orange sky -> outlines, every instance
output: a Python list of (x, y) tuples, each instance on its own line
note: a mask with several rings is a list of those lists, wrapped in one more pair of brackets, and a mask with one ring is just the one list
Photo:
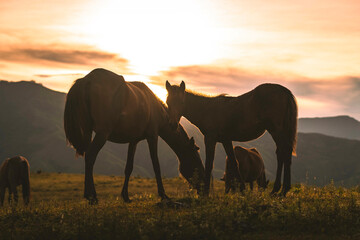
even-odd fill
[(294, 92), (298, 100), (300, 117), (327, 116), (347, 114), (360, 120), (360, 1), (351, 0), (286, 1), (286, 0), (253, 1), (191, 0), (174, 1), (158, 0), (151, 1), (81, 0), (16, 0), (18, 1), (0, 1), (0, 79), (13, 81), (24, 80), (35, 80), (50, 88), (66, 92), (73, 81), (97, 67), (107, 68), (125, 76), (127, 80), (138, 80), (147, 82), (160, 97), (165, 98), (164, 84), (167, 79), (176, 84), (183, 79), (189, 88), (211, 94), (224, 93), (238, 95), (264, 82), (275, 82), (284, 85)]

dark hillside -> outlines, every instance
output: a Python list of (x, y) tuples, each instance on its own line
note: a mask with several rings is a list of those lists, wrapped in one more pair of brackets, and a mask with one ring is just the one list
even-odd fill
[[(75, 159), (75, 151), (66, 145), (63, 124), (63, 113), (66, 94), (48, 89), (34, 82), (12, 82), (0, 81), (0, 162), (7, 158), (16, 155), (23, 155), (29, 159), (32, 171), (40, 170), (54, 172), (82, 173), (84, 168), (83, 158)], [(320, 134), (323, 130), (322, 126), (332, 125), (328, 129), (334, 129), (327, 134), (333, 133), (338, 135), (342, 132), (349, 138), (355, 138), (359, 122), (349, 117), (335, 117), (333, 118), (299, 119), (299, 130), (319, 133), (299, 133), (298, 138), (297, 157), (293, 157), (292, 174), (293, 182), (302, 182), (320, 185), (329, 183), (332, 179), (337, 183), (348, 185), (360, 184), (360, 141), (328, 136)], [(100, 174), (115, 175), (123, 175), (127, 151), (127, 144), (116, 144), (108, 142), (100, 153), (95, 166), (95, 172)], [(273, 180), (276, 172), (276, 166), (275, 145), (268, 133), (259, 139), (245, 143), (240, 144), (245, 147), (256, 147), (263, 156), (269, 178)], [(133, 176), (153, 177), (153, 170), (146, 141), (142, 141), (139, 145), (136, 152)], [(168, 146), (160, 138), (159, 153), (162, 175), (169, 177), (178, 176), (178, 163), (176, 156)], [(190, 136), (194, 136), (196, 142), (199, 146), (203, 161), (205, 159), (203, 137), (197, 128), (186, 120), (182, 119), (182, 123)], [(225, 163), (225, 153), (222, 146), (218, 143), (214, 165), (214, 177), (218, 178), (222, 176)], [(318, 127), (310, 123), (318, 123)]]

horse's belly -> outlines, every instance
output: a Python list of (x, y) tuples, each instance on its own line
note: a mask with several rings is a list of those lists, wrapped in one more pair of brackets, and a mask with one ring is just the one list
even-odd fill
[(265, 133), (265, 129), (259, 126), (252, 126), (254, 127), (245, 128), (241, 127), (232, 129), (225, 132), (227, 133), (224, 134), (224, 138), (228, 138), (233, 141), (239, 141), (241, 142), (248, 141), (256, 139), (260, 137)]
[(158, 124), (154, 123), (151, 119), (147, 119), (144, 117), (140, 117), (140, 121), (135, 120), (138, 118), (130, 118), (134, 120), (128, 121), (129, 120), (123, 121), (119, 121), (111, 133), (108, 139), (109, 140), (118, 143), (125, 143), (133, 141), (139, 141), (144, 139), (155, 134), (157, 134)]
[(132, 126), (127, 126), (129, 127), (124, 126), (124, 128), (121, 128), (121, 127), (114, 130), (110, 135), (108, 139), (109, 140), (113, 142), (120, 143), (127, 143), (133, 141), (139, 141), (143, 139), (145, 139), (146, 135), (144, 130), (143, 129)]

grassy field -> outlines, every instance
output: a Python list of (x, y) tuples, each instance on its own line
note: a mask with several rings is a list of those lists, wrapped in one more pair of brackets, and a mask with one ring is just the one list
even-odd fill
[(100, 204), (90, 207), (83, 198), (83, 174), (73, 174), (43, 173), (32, 174), (31, 179), (32, 197), (30, 205), (25, 208), (21, 200), (17, 207), (6, 204), (0, 211), (0, 239), (163, 239), (360, 239), (360, 187), (350, 189), (346, 189), (330, 185), (322, 188), (299, 185), (294, 185), (286, 198), (269, 196), (269, 191), (247, 191), (243, 194), (232, 194), (224, 195), (224, 183), (219, 181), (214, 181), (214, 190), (209, 198), (198, 198), (195, 194), (181, 178), (164, 179), (164, 185), (168, 195), (180, 204), (161, 203), (157, 195), (155, 179), (131, 178), (129, 189), (130, 198), (134, 201), (126, 205), (120, 197), (123, 178), (116, 176), (95, 176), (95, 180)]

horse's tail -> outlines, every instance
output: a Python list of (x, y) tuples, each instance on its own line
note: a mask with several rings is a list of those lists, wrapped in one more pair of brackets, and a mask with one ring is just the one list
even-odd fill
[(22, 181), (23, 179), (22, 186), (22, 192), (24, 201), (26, 205), (28, 204), (31, 197), (30, 184), (30, 169), (28, 161), (23, 161), (22, 164), (22, 175), (23, 173)]
[(289, 95), (288, 99), (287, 114), (287, 118), (285, 121), (285, 128), (288, 132), (288, 136), (291, 142), (292, 152), (293, 155), (296, 156), (297, 133), (298, 109), (296, 99), (294, 95), (292, 94), (290, 90), (288, 90), (288, 95)]
[(89, 102), (87, 92), (87, 85), (84, 79), (78, 79), (73, 85), (70, 89), (67, 95), (64, 114), (64, 126), (66, 137), (67, 143), (71, 145), (75, 148), (76, 152), (76, 156), (83, 156), (91, 141), (92, 135), (92, 123), (89, 106)]

